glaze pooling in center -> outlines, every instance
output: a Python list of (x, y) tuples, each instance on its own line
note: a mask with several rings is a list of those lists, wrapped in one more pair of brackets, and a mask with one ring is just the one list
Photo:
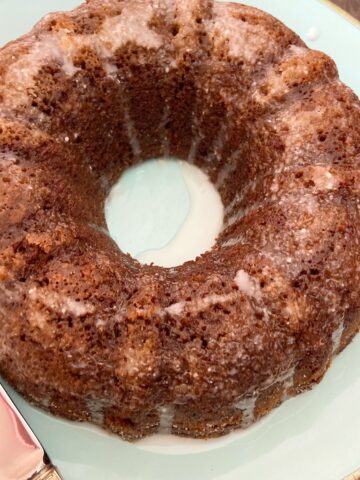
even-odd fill
[(211, 250), (222, 227), (223, 221), (223, 206), (220, 196), (208, 177), (197, 166), (173, 159), (160, 159), (145, 162), (127, 171), (113, 187), (105, 204), (105, 214), (110, 234), (122, 250), (129, 253), (143, 264), (153, 264), (169, 268), (180, 265), (186, 261), (193, 260), (199, 255)]

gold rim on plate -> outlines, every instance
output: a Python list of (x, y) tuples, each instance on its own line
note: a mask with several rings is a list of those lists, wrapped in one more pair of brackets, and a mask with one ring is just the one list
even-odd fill
[(322, 3), (329, 8), (333, 10), (338, 14), (344, 18), (358, 28), (360, 28), (360, 21), (344, 9), (330, 0), (318, 0)]

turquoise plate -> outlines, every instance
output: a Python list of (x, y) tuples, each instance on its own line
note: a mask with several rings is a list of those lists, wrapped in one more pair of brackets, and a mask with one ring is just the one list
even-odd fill
[[(90, 426), (70, 423), (43, 413), (31, 406), (10, 389), (11, 396), (45, 446), (53, 460), (58, 466), (65, 480), (208, 480), (212, 479), (223, 480), (286, 480), (339, 480), (360, 466), (360, 335), (335, 361), (322, 383), (311, 391), (288, 401), (260, 422), (244, 432), (237, 432), (221, 439), (208, 441), (197, 441), (157, 436), (135, 444), (130, 444)], [(360, 33), (358, 27), (325, 3), (315, 0), (242, 0), (268, 11), (278, 17), (305, 39), (311, 47), (325, 51), (336, 60), (343, 80), (360, 95)], [(0, 45), (30, 29), (34, 22), (49, 11), (69, 9), (78, 4), (77, 0), (0, 0)]]

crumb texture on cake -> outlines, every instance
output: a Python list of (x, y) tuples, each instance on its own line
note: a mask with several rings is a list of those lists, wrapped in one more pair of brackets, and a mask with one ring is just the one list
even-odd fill
[[(327, 55), (309, 49), (294, 33), (268, 14), (247, 6), (203, 0), (90, 0), (71, 12), (47, 15), (30, 33), (0, 49), (0, 373), (30, 401), (55, 414), (76, 420), (90, 421), (132, 440), (157, 431), (195, 437), (212, 437), (251, 424), (285, 400), (320, 381), (335, 354), (347, 345), (360, 327), (359, 211), (360, 179), (360, 103), (354, 93), (339, 81), (336, 65)], [(142, 265), (119, 250), (107, 232), (103, 206), (110, 189), (124, 169), (142, 160), (169, 155), (199, 165), (217, 186), (225, 208), (224, 226), (213, 249), (195, 260), (171, 269)]]

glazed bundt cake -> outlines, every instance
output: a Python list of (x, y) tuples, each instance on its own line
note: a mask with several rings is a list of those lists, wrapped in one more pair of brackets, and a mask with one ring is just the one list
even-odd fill
[[(250, 424), (287, 399), (320, 381), (335, 354), (347, 345), (360, 326), (360, 285), (360, 104), (354, 93), (340, 82), (335, 64), (325, 54), (308, 49), (295, 34), (269, 15), (248, 6), (204, 0), (90, 0), (72, 12), (47, 15), (30, 33), (0, 50), (0, 373), (31, 402), (55, 414), (79, 421), (91, 421), (130, 440), (159, 431), (195, 437), (212, 437)], [(224, 225), (214, 248), (200, 257), (175, 268), (145, 266), (121, 252), (109, 236), (104, 217), (104, 200), (124, 169), (142, 160), (169, 155), (200, 166), (217, 186), (225, 207)]]

